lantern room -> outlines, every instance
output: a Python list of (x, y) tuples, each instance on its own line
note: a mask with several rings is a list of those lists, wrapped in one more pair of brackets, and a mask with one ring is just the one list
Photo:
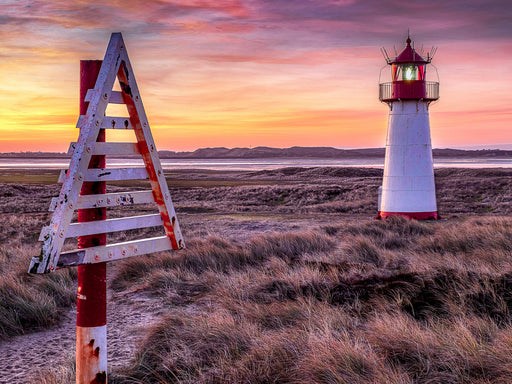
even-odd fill
[(401, 100), (421, 100), (429, 102), (439, 99), (439, 82), (430, 81), (426, 81), (426, 77), (427, 65), (431, 63), (432, 57), (428, 53), (426, 61), (411, 45), (412, 41), (408, 35), (406, 42), (406, 47), (395, 59), (391, 59), (385, 54), (387, 64), (391, 66), (391, 82), (379, 83), (379, 99), (384, 102), (388, 103)]
[(392, 82), (401, 81), (423, 81), (425, 73), (425, 66), (420, 64), (412, 63), (401, 64), (394, 63), (392, 66)]

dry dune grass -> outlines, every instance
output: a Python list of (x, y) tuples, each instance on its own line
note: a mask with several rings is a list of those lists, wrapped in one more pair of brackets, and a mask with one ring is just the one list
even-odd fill
[[(187, 186), (171, 191), (187, 240), (187, 249), (178, 253), (162, 253), (113, 264), (109, 283), (113, 300), (121, 301), (129, 291), (154, 297), (164, 316), (149, 328), (133, 360), (110, 374), (110, 383), (508, 383), (512, 382), (512, 218), (512, 170), (436, 170), (440, 212), (449, 221), (419, 222), (395, 218), (383, 221), (369, 220), (375, 213), (381, 170), (317, 168), (311, 169), (296, 168), (271, 171), (236, 173), (226, 175), (194, 173), (203, 186)], [(44, 212), (58, 188), (33, 184), (1, 184), (0, 193), (3, 199), (0, 238), (0, 339), (59, 323), (59, 309), (75, 304), (75, 275), (72, 269), (45, 276), (26, 276), (29, 258), (37, 252), (37, 233), (49, 218)], [(39, 376), (39, 384), (71, 382), (73, 376), (71, 363)], [(301, 218), (313, 218), (322, 224), (310, 227)], [(123, 240), (129, 233), (116, 236)]]
[[(344, 168), (287, 168), (269, 171), (241, 172), (226, 179), (217, 175), (211, 175), (214, 179), (209, 188), (189, 188), (186, 194), (176, 194), (174, 199), (184, 212), (214, 212), (228, 209), (233, 212), (275, 212), (287, 214), (322, 213), (375, 215), (377, 198), (377, 189), (382, 181), (382, 170), (376, 169)], [(512, 215), (512, 169), (446, 169), (435, 170), (439, 210), (442, 215), (450, 217), (461, 215)], [(240, 185), (222, 186), (225, 181), (239, 180)], [(260, 183), (248, 185), (244, 184), (247, 180)]]
[(27, 274), (27, 263), (30, 259), (29, 255), (37, 254), (37, 233), (43, 221), (36, 217), (32, 218), (24, 214), (19, 215), (0, 215), (0, 225), (2, 229), (0, 255), (0, 340), (16, 335), (24, 333), (28, 330), (39, 329), (57, 324), (60, 318), (59, 308), (72, 306), (76, 300), (76, 290), (75, 286), (76, 270), (71, 269), (49, 276), (33, 276)]
[(478, 217), (456, 222), (420, 223), (399, 218), (320, 228), (312, 231), (258, 236), (248, 243), (238, 244), (215, 238), (192, 242), (187, 250), (177, 257), (161, 254), (145, 264), (143, 273), (133, 274), (142, 261), (131, 260), (121, 265), (111, 283), (117, 294), (134, 285), (164, 298), (170, 313), (150, 330), (131, 366), (113, 375), (110, 382), (119, 383), (268, 383), (506, 383), (512, 381), (512, 315), (512, 260), (512, 219)]

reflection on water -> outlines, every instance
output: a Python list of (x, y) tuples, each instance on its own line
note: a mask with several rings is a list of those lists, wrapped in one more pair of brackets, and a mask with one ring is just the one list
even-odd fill
[[(286, 167), (368, 167), (384, 168), (384, 159), (295, 159), (278, 158), (276, 159), (161, 159), (162, 167), (166, 169), (198, 169), (221, 170), (268, 170)], [(0, 158), (0, 169), (66, 169), (69, 163), (68, 159), (25, 159)], [(460, 168), (496, 168), (501, 167), (512, 168), (512, 159), (455, 159), (434, 159), (434, 167), (439, 168), (453, 167)], [(108, 166), (113, 168), (122, 167), (134, 167), (143, 165), (142, 160), (132, 159), (108, 159)]]

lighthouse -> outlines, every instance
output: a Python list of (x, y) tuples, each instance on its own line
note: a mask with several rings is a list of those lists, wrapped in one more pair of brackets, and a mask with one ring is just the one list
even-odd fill
[(401, 216), (416, 220), (438, 219), (433, 168), (432, 148), (430, 135), (429, 108), (430, 104), (439, 98), (439, 81), (426, 81), (427, 67), (430, 63), (435, 52), (434, 47), (424, 58), (416, 52), (408, 35), (406, 42), (406, 48), (392, 60), (383, 48), (383, 53), (391, 72), (391, 82), (379, 83), (379, 100), (388, 104), (390, 110), (388, 124), (383, 182), (379, 194), (378, 218), (385, 218), (391, 216)]

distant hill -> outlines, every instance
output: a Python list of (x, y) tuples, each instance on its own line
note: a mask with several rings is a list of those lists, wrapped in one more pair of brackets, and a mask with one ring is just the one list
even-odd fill
[[(198, 149), (192, 152), (183, 152), (161, 151), (159, 153), (162, 158), (238, 158), (252, 159), (257, 158), (382, 158), (385, 154), (385, 148), (340, 149), (329, 147), (302, 147), (280, 148), (261, 147), (249, 148), (231, 148), (217, 147), (215, 148), (204, 148)], [(508, 158), (512, 157), (512, 150), (470, 150), (448, 149), (433, 149), (433, 157), (456, 158)]]
[[(340, 159), (347, 158), (382, 158), (385, 154), (385, 148), (341, 149), (330, 147), (304, 147), (274, 148), (261, 146), (253, 148), (227, 148), (223, 147), (207, 148), (203, 148), (190, 152), (179, 152), (164, 150), (159, 152), (160, 158), (171, 159), (219, 159), (223, 158), (240, 159), (285, 158), (336, 158)], [(476, 150), (446, 149), (433, 149), (433, 156), (437, 158), (512, 158), (512, 150), (486, 149)], [(0, 154), (0, 158), (66, 158), (70, 157), (64, 153), (46, 152), (13, 152)]]
[(446, 148), (444, 149), (433, 149), (433, 157), (456, 158), (460, 157), (473, 158), (508, 158), (512, 157), (512, 150), (488, 149), (471, 150), (467, 150), (453, 149)]
[(226, 148), (222, 147), (198, 149), (192, 152), (182, 152), (160, 151), (161, 158), (243, 158), (247, 159), (262, 158), (350, 158), (373, 157), (380, 157), (384, 156), (384, 148), (360, 149), (346, 150), (329, 147), (302, 147), (280, 148), (273, 148), (260, 146), (253, 148)]

